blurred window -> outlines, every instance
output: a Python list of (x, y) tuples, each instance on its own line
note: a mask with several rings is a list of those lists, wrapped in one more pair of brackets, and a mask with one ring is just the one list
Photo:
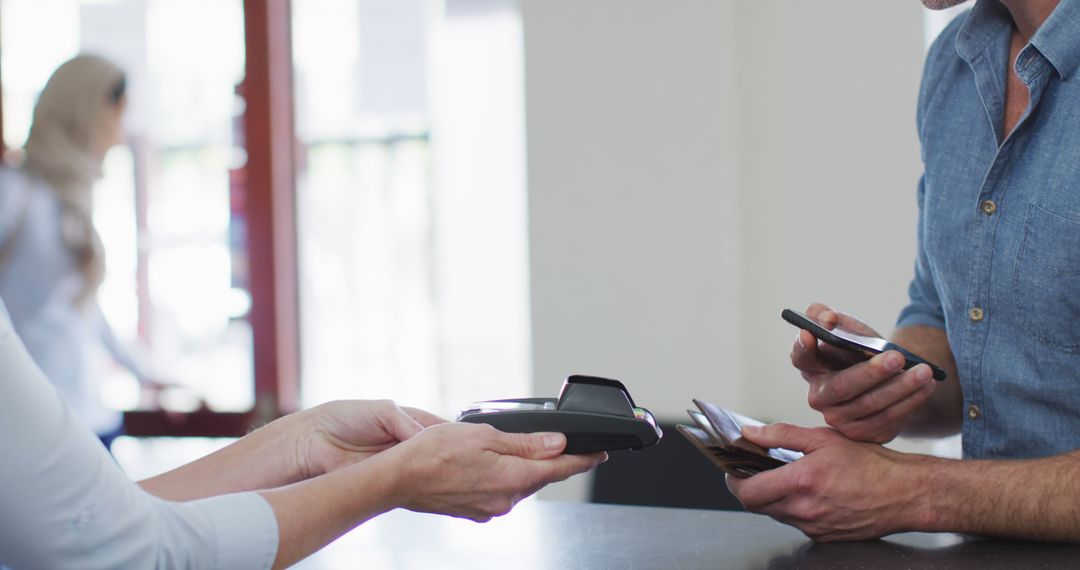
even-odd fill
[[(188, 385), (216, 411), (244, 411), (253, 407), (251, 331), (245, 317), (249, 303), (244, 283), (236, 278), (236, 261), (243, 258), (242, 244), (230, 237), (230, 169), (242, 165), (243, 155), (233, 145), (238, 106), (235, 88), (244, 76), (244, 36), (242, 0), (3, 0), (0, 11), (4, 124), (4, 143), (13, 150), (23, 146), (29, 129), (34, 101), (55, 67), (81, 52), (100, 54), (119, 64), (128, 75), (127, 144), (112, 150), (106, 159), (105, 176), (95, 191), (95, 218), (107, 250), (108, 274), (98, 299), (122, 339), (148, 347), (145, 361), (165, 379)], [(138, 387), (126, 373), (117, 372), (107, 388), (107, 400), (120, 409), (136, 405)]]
[[(295, 112), (302, 403), (306, 406), (341, 397), (386, 397), (448, 413), (473, 400), (526, 395), (531, 390), (524, 140), (523, 55), (520, 12), (516, 0), (295, 0), (291, 4)], [(108, 254), (108, 278), (99, 295), (107, 315), (122, 338), (147, 345), (150, 368), (193, 388), (216, 411), (250, 411), (257, 390), (273, 389), (280, 378), (254, 383), (252, 330), (248, 322), (253, 284), (247, 270), (247, 220), (240, 129), (244, 103), (235, 93), (245, 74), (244, 2), (240, 0), (0, 0), (0, 81), (3, 87), (3, 138), (9, 150), (23, 146), (37, 94), (58, 64), (82, 51), (101, 54), (120, 64), (129, 75), (128, 143), (109, 153), (94, 208)], [(135, 406), (137, 386), (119, 371), (109, 387), (109, 400), (121, 409)]]
[(301, 160), (298, 166), (298, 235), (301, 310), (302, 400), (306, 406), (341, 397), (386, 397), (448, 413), (473, 400), (524, 395), (530, 391), (527, 243), (524, 150), (523, 54), (519, 8), (513, 0), (454, 0), (444, 3), (423, 0), (294, 0), (292, 4), (296, 118)]

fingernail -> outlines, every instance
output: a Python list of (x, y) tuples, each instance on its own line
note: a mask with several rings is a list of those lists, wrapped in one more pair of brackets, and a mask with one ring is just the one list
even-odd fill
[(759, 435), (762, 431), (763, 427), (755, 425), (744, 425), (742, 428), (742, 432), (746, 435), (754, 436)]
[(915, 370), (915, 374), (918, 379), (922, 382), (927, 382), (932, 378), (932, 373), (928, 366), (918, 366)]
[(889, 352), (883, 355), (881, 359), (881, 364), (884, 369), (888, 371), (896, 370), (902, 366), (903, 360), (897, 353)]
[(558, 449), (564, 446), (564, 436), (559, 433), (550, 433), (548, 434), (544, 434), (542, 439), (545, 449), (551, 450)]

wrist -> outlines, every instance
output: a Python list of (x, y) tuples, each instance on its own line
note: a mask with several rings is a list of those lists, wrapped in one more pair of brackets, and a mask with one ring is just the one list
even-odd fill
[(310, 410), (304, 410), (283, 417), (273, 423), (281, 425), (281, 435), (283, 443), (283, 450), (291, 463), (295, 481), (303, 481), (328, 473), (323, 464), (318, 460), (317, 452), (320, 435), (317, 422)]
[(313, 423), (306, 413), (302, 411), (281, 417), (259, 428), (244, 438), (255, 441), (268, 457), (275, 457), (279, 459), (280, 478), (278, 486), (304, 481), (320, 474), (313, 468), (311, 460), (311, 450), (313, 446)]
[(948, 512), (947, 504), (955, 491), (946, 476), (950, 467), (956, 461), (923, 455), (910, 455), (905, 459), (902, 477), (911, 490), (909, 504), (911, 508), (905, 509), (904, 531), (937, 532), (948, 530), (947, 518)]
[(391, 474), (388, 482), (387, 497), (391, 504), (390, 508), (408, 508), (413, 502), (415, 491), (419, 486), (423, 486), (424, 475), (417, 459), (411, 452), (413, 446), (400, 445), (383, 453), (378, 459), (382, 460), (381, 464), (385, 464), (387, 472)]
[(345, 470), (364, 472), (368, 487), (364, 488), (365, 493), (379, 498), (378, 512), (385, 512), (399, 508), (407, 508), (412, 498), (412, 491), (418, 483), (417, 470), (413, 468), (416, 461), (411, 461), (399, 447), (378, 454), (370, 459), (349, 466)]

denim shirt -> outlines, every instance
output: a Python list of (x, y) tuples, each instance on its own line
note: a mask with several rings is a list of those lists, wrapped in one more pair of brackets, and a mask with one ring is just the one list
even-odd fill
[(927, 325), (945, 329), (956, 361), (964, 399), (962, 438), (965, 458), (1021, 458), (1047, 456), (1080, 448), (1080, 68), (1080, 0), (1063, 0), (1016, 58), (1017, 75), (1030, 90), (1030, 105), (1010, 136), (1003, 135), (1004, 100), (1012, 20), (998, 0), (979, 0), (973, 9), (953, 22), (936, 41), (928, 55), (919, 97), (918, 126), (925, 172), (919, 186), (918, 252), (908, 305), (901, 313), (898, 326)]

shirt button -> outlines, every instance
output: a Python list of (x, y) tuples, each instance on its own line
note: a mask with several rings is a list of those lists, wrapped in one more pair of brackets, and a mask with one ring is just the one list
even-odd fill
[(981, 209), (983, 213), (989, 216), (995, 214), (997, 206), (995, 202), (991, 200), (986, 200), (981, 203)]
[(968, 409), (968, 415), (971, 420), (975, 420), (979, 418), (980, 412), (979, 408), (975, 405), (970, 405)]
[(984, 313), (982, 309), (978, 307), (973, 307), (975, 308), (970, 309), (969, 314), (971, 321), (976, 322), (981, 322), (984, 318)]

